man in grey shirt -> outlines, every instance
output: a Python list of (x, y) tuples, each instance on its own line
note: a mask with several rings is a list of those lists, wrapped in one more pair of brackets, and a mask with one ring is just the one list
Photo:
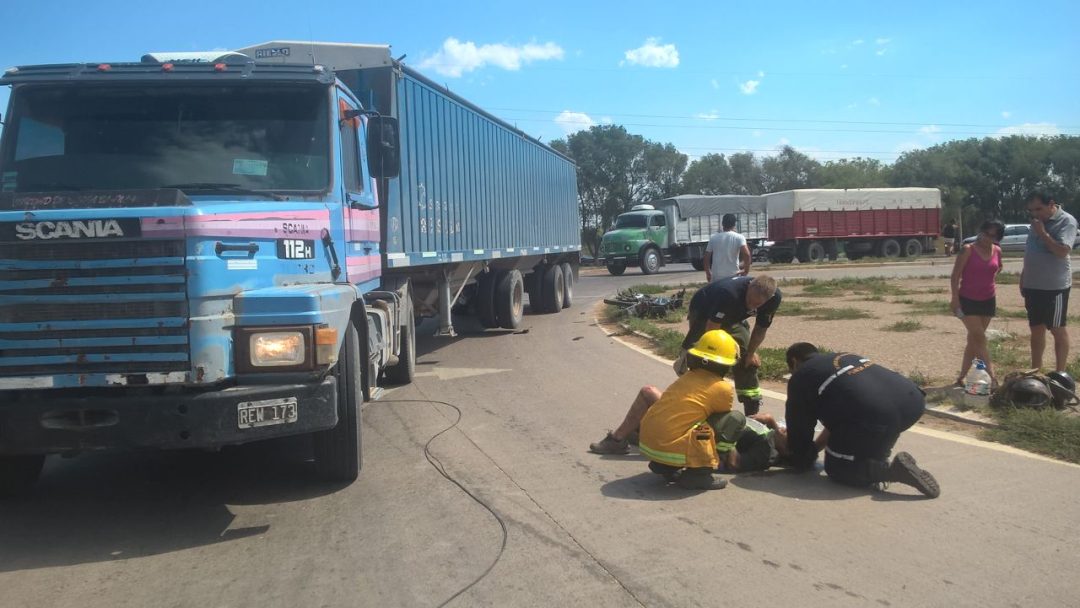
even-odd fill
[(751, 264), (751, 256), (747, 242), (744, 236), (735, 231), (737, 217), (733, 214), (725, 214), (722, 218), (722, 231), (712, 235), (708, 243), (704, 257), (704, 265), (707, 281), (711, 282), (736, 276), (746, 276), (749, 272)]
[(1027, 207), (1032, 220), (1030, 233), (1027, 240), (1020, 286), (1025, 302), (1031, 334), (1031, 359), (1033, 368), (1042, 368), (1047, 328), (1054, 337), (1056, 371), (1065, 371), (1069, 350), (1069, 338), (1066, 328), (1068, 303), (1072, 280), (1070, 254), (1077, 235), (1077, 220), (1060, 207), (1053, 198), (1042, 193), (1034, 193), (1028, 198)]

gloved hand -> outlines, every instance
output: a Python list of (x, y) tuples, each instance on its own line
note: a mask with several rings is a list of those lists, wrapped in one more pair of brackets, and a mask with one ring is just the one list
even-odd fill
[(688, 371), (687, 356), (687, 350), (681, 349), (679, 355), (673, 363), (673, 368), (676, 374), (680, 376), (684, 374)]

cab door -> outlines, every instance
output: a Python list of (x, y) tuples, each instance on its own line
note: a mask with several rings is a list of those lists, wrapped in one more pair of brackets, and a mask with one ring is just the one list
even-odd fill
[(361, 286), (362, 291), (377, 289), (381, 278), (380, 215), (373, 183), (368, 174), (366, 158), (365, 133), (366, 123), (359, 113), (360, 107), (344, 90), (338, 89), (338, 120), (342, 184), (341, 199), (344, 205), (347, 278), (349, 282)]

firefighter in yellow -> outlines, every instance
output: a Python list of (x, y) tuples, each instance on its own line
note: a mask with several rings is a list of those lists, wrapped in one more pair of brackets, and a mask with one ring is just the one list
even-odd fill
[(745, 417), (739, 412), (733, 412), (734, 388), (726, 377), (739, 359), (739, 347), (733, 337), (723, 330), (713, 330), (705, 333), (688, 352), (687, 361), (689, 370), (665, 390), (659, 400), (649, 408), (640, 425), (639, 451), (650, 460), (649, 469), (664, 476), (667, 480), (687, 489), (703, 490), (724, 488), (727, 482), (714, 474), (720, 462), (720, 453), (726, 454), (735, 449), (735, 443), (745, 425)]

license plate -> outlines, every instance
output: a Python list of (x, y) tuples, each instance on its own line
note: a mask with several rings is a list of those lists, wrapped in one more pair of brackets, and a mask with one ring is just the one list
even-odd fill
[(241, 403), (237, 404), (238, 428), (250, 428), (293, 423), (297, 421), (298, 417), (297, 399), (293, 397)]

